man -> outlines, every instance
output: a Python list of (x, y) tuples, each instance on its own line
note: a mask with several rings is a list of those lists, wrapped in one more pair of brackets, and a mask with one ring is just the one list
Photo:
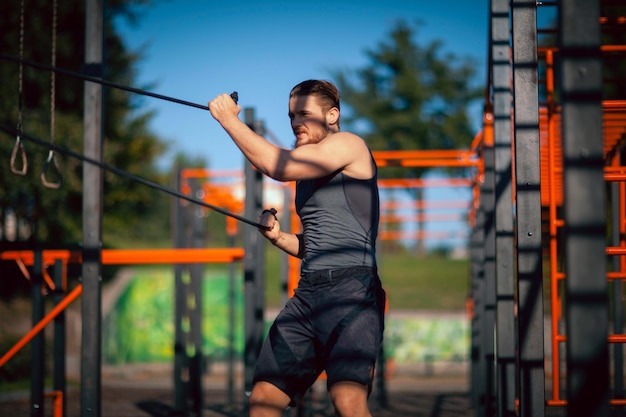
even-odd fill
[(280, 181), (296, 181), (296, 210), (302, 221), (303, 234), (282, 233), (278, 220), (271, 211), (264, 211), (258, 220), (270, 230), (259, 230), (275, 246), (289, 254), (302, 259), (301, 276), (294, 296), (277, 317), (262, 348), (255, 372), (254, 385), (249, 402), (251, 416), (280, 416), (289, 404), (293, 405), (317, 379), (322, 371), (326, 371), (329, 394), (338, 416), (363, 417), (371, 416), (367, 404), (374, 373), (374, 366), (382, 341), (385, 295), (377, 274), (375, 247), (379, 217), (379, 198), (377, 184), (377, 169), (369, 148), (360, 137), (340, 130), (340, 110), (339, 93), (333, 83), (317, 80), (307, 80), (294, 87), (289, 96), (289, 116), (296, 141), (293, 150), (278, 148), (255, 133), (239, 120), (240, 107), (225, 93), (209, 103), (210, 111), (250, 162), (265, 175)]

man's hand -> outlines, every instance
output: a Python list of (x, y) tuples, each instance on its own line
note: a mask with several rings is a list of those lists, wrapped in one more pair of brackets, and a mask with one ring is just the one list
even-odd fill
[(261, 214), (259, 218), (258, 223), (262, 225), (267, 226), (268, 229), (259, 229), (259, 230), (263, 236), (272, 242), (272, 244), (276, 244), (281, 235), (280, 225), (276, 216), (276, 210), (272, 208), (271, 210), (264, 210)]
[(236, 103), (231, 95), (225, 93), (218, 96), (207, 104), (212, 115), (217, 121), (221, 123), (226, 119), (233, 116), (237, 119), (242, 108)]

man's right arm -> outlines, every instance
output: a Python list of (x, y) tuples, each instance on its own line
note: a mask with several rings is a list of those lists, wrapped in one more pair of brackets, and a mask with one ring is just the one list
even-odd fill
[(304, 254), (303, 236), (300, 234), (296, 234), (281, 232), (276, 239), (268, 239), (274, 246), (282, 250), (290, 255), (301, 259)]
[(302, 258), (304, 255), (304, 243), (302, 234), (294, 234), (281, 231), (280, 224), (276, 216), (276, 212), (273, 208), (272, 210), (264, 210), (259, 217), (259, 223), (262, 225), (267, 227), (267, 229), (259, 228), (260, 233), (275, 246), (290, 255), (295, 257)]

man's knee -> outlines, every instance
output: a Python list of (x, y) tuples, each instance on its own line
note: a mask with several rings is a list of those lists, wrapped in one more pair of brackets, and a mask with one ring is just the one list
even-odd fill
[(259, 417), (282, 416), (283, 412), (290, 402), (290, 398), (281, 390), (271, 383), (262, 381), (255, 384), (250, 396), (249, 401), (250, 417)]
[(353, 382), (337, 382), (330, 387), (330, 397), (338, 416), (345, 417), (371, 417), (367, 404), (368, 392), (367, 386)]

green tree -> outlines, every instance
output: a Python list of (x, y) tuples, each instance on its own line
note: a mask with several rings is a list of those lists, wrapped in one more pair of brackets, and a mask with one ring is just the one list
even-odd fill
[[(3, 246), (8, 247), (7, 241), (13, 240), (26, 247), (37, 245), (55, 247), (77, 244), (81, 238), (82, 196), (82, 162), (60, 154), (54, 155), (59, 165), (58, 174), (53, 165), (48, 165), (47, 176), (53, 182), (62, 174), (62, 186), (58, 189), (45, 188), (39, 179), (48, 155), (48, 148), (24, 141), (29, 170), (24, 177), (11, 173), (9, 160), (16, 141), (16, 136), (0, 133), (0, 156), (5, 162), (0, 165), (0, 210), (3, 217), (14, 214), (19, 221), (21, 233), (17, 236), (8, 236), (5, 222), (0, 220)], [(0, 125), (14, 129), (20, 117), (24, 134), (46, 140), (54, 139), (56, 145), (80, 154), (83, 148), (83, 80), (58, 73), (54, 75), (55, 89), (51, 88), (53, 75), (48, 71), (20, 65), (4, 58), (0, 63)], [(58, 1), (56, 13), (50, 0), (21, 0), (0, 3), (0, 11), (3, 21), (3, 30), (0, 34), (0, 49), (4, 55), (19, 58), (21, 43), (23, 59), (50, 66), (53, 52), (56, 57), (55, 67), (77, 72), (83, 67), (85, 44), (84, 0)], [(166, 148), (148, 126), (152, 113), (140, 110), (143, 98), (120, 89), (104, 88), (104, 162), (157, 182), (164, 180), (156, 168), (155, 160)], [(106, 172), (104, 182), (104, 227), (110, 233), (121, 233), (138, 223), (154, 206), (155, 199), (160, 198), (158, 191)], [(132, 85), (135, 80), (135, 66), (140, 58), (138, 54), (128, 50), (115, 30), (114, 21), (119, 18), (138, 19), (142, 7), (149, 4), (149, 0), (108, 0), (104, 23), (105, 39), (104, 78), (123, 85)], [(53, 16), (56, 16), (56, 42), (53, 42)], [(19, 84), (20, 77), (22, 81), (21, 107)], [(19, 154), (15, 165), (21, 167)], [(24, 29), (20, 30), (21, 15)], [(19, 13), (23, 4), (24, 14)]]
[[(469, 115), (469, 106), (482, 96), (484, 89), (472, 86), (476, 65), (470, 58), (461, 59), (451, 53), (443, 53), (443, 43), (439, 39), (422, 46), (417, 40), (419, 24), (411, 25), (400, 19), (385, 38), (375, 48), (365, 51), (370, 63), (359, 69), (342, 69), (332, 72), (342, 94), (342, 100), (352, 111), (341, 119), (359, 132), (374, 150), (423, 150), (468, 148), (475, 133)], [(388, 167), (380, 171), (380, 176), (394, 178), (421, 178), (427, 171), (423, 168)], [(408, 190), (418, 200), (422, 199), (421, 190)], [(418, 252), (423, 252), (423, 244), (418, 241)]]

